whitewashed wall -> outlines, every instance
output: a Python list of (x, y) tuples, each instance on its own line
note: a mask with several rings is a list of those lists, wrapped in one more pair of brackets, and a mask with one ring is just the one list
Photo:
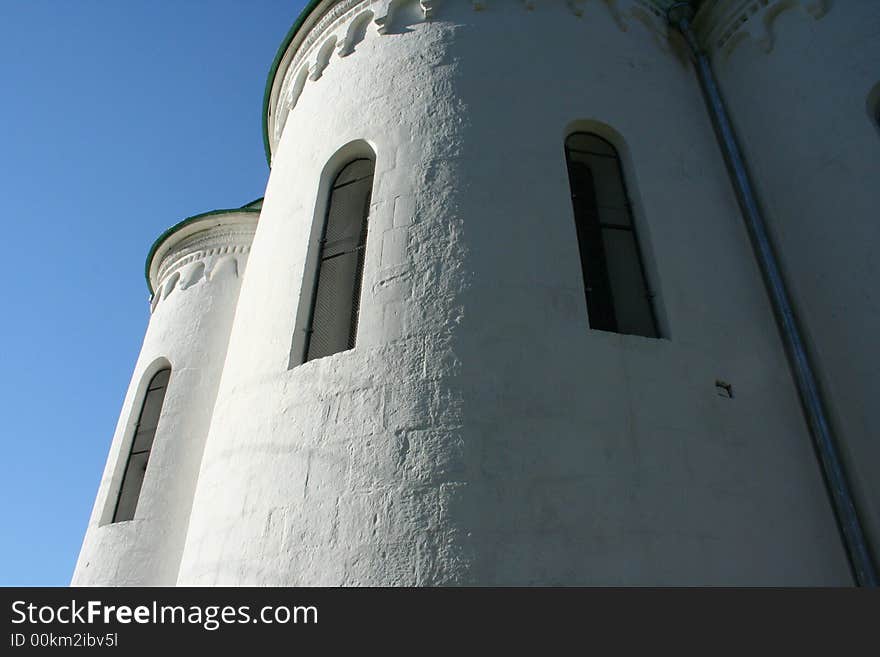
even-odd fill
[[(272, 107), (273, 167), (235, 319), (177, 581), (185, 585), (680, 584), (847, 584), (848, 569), (770, 311), (691, 66), (683, 50), (670, 49), (663, 24), (640, 3), (413, 1), (347, 3), (279, 73), (280, 105)], [(592, 128), (613, 140), (621, 151), (664, 339), (655, 340), (589, 330), (562, 141), (573, 127)], [(377, 157), (356, 349), (290, 368), (291, 349), (310, 287), (329, 175), (344, 156), (370, 147)], [(717, 395), (716, 379), (733, 384), (733, 400)]]
[[(73, 585), (134, 586), (175, 584), (197, 477), (227, 347), (235, 306), (258, 214), (235, 212), (206, 217), (168, 236), (156, 256), (150, 279), (156, 292), (150, 321), (116, 430), (94, 508), (72, 581)], [(172, 371), (134, 519), (128, 521), (111, 523), (121, 481), (145, 390), (154, 373), (170, 364)]]
[(880, 263), (876, 255), (880, 235), (880, 4), (874, 0), (803, 1), (792, 3), (772, 2), (732, 32), (728, 11), (754, 3), (721, 2), (703, 17), (714, 64), (742, 141), (805, 332), (825, 392), (864, 521), (875, 550), (875, 561), (880, 559), (880, 477), (876, 476), (880, 457), (880, 421), (875, 402), (880, 374), (880, 298), (876, 291), (880, 275)]

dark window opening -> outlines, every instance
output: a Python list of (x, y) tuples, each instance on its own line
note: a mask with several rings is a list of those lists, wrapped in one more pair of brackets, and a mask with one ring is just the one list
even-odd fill
[(112, 522), (132, 520), (137, 506), (158, 422), (160, 417), (171, 370), (167, 368), (159, 371), (152, 378), (148, 386), (135, 428), (135, 432), (122, 480)]
[(322, 235), (310, 317), (305, 342), (305, 362), (354, 348), (358, 321), (369, 208), (373, 181), (374, 165), (372, 159), (355, 159), (345, 166), (336, 177), (331, 188)]
[(616, 149), (605, 139), (589, 133), (574, 133), (566, 139), (565, 148), (590, 328), (649, 337), (659, 337), (650, 291), (647, 283), (620, 161)]

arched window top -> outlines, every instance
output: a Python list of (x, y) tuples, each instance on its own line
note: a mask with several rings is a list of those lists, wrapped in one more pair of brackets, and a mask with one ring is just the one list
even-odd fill
[(372, 160), (368, 158), (359, 158), (351, 161), (343, 167), (337, 175), (332, 186), (334, 189), (373, 175), (374, 164)]
[(587, 132), (575, 132), (568, 136), (566, 140), (566, 147), (571, 151), (581, 151), (587, 154), (593, 154), (617, 158), (618, 154), (616, 149), (610, 141), (596, 134)]
[(621, 163), (616, 147), (604, 138), (591, 132), (574, 132), (565, 139), (565, 151), (580, 254), (590, 327), (596, 329), (658, 338), (657, 324), (643, 265)]

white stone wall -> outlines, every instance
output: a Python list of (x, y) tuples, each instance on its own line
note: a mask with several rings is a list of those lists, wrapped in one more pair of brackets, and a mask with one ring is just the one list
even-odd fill
[[(849, 573), (770, 310), (691, 66), (684, 52), (669, 48), (664, 28), (640, 2), (354, 2), (288, 62), (272, 115), (282, 122), (260, 222), (237, 310), (177, 581), (183, 585), (686, 584), (847, 584)], [(655, 340), (589, 330), (563, 148), (564, 136), (574, 127), (593, 128), (620, 148), (664, 339)], [(377, 155), (356, 349), (289, 368), (298, 318), (310, 298), (312, 269), (334, 156), (367, 144)], [(716, 379), (733, 384), (733, 400), (717, 395)], [(351, 27), (366, 10), (366, 30)]]
[[(256, 222), (257, 213), (236, 213), (211, 216), (188, 226), (166, 239), (155, 260), (151, 278), (156, 291), (150, 321), (113, 440), (93, 512), (72, 581), (73, 585), (111, 585), (116, 586), (173, 585), (176, 581), (198, 470), (217, 391), (241, 280)], [(172, 371), (134, 519), (128, 521), (111, 523), (121, 480), (147, 384), (155, 372), (170, 364)]]
[(876, 90), (880, 81), (880, 4), (874, 0), (803, 1), (790, 3), (771, 2), (732, 31), (731, 9), (756, 3), (723, 3), (701, 17), (716, 71), (739, 135), (815, 362), (871, 543), (880, 546), (880, 478), (876, 477), (880, 456), (880, 422), (874, 398), (880, 373), (880, 297), (875, 293), (880, 267), (876, 252), (880, 239), (880, 131)]

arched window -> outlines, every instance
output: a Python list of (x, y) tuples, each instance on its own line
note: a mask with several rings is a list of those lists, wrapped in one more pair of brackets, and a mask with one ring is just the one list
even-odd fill
[(361, 158), (349, 162), (337, 175), (331, 187), (321, 241), (310, 319), (306, 334), (305, 361), (311, 360), (354, 348), (358, 320), (368, 216), (375, 163), (371, 159)]
[(867, 101), (867, 109), (869, 118), (875, 128), (880, 129), (880, 83), (877, 83), (868, 94)]
[(619, 156), (612, 144), (597, 135), (586, 133), (574, 133), (566, 139), (565, 148), (590, 328), (649, 337), (658, 337), (657, 325), (646, 279)]
[(133, 439), (113, 516), (112, 522), (131, 520), (134, 516), (145, 473), (171, 372), (170, 367), (159, 371), (150, 380), (138, 418)]

